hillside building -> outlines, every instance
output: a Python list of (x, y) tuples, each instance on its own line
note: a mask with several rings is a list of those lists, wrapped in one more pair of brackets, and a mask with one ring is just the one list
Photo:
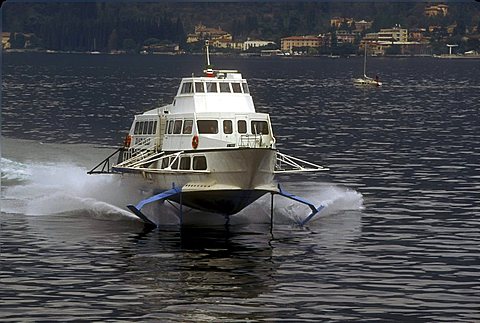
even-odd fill
[(337, 30), (336, 33), (337, 43), (340, 44), (351, 43), (352, 45), (355, 41), (355, 35), (344, 30)]
[(275, 45), (275, 42), (266, 40), (248, 40), (243, 43), (243, 48), (242, 48), (244, 51), (254, 48), (262, 47), (270, 45)]
[(423, 41), (426, 39), (425, 32), (426, 34), (426, 29), (424, 28), (416, 28), (418, 29), (413, 29), (409, 30), (408, 35), (409, 40), (414, 41)]
[(408, 30), (400, 27), (401, 26), (395, 26), (395, 27), (388, 29), (382, 29), (377, 33), (377, 37), (378, 41), (389, 42), (407, 42), (408, 40)]
[(2, 32), (2, 49), (9, 49), (11, 47), (10, 42), (10, 32)]
[(210, 40), (214, 41), (219, 40), (225, 41), (224, 40), (232, 41), (232, 35), (225, 31), (223, 31), (220, 27), (216, 28), (210, 28), (200, 24), (195, 26), (194, 33), (187, 35), (187, 43), (191, 43), (206, 40)]
[(355, 32), (361, 32), (370, 29), (372, 26), (373, 22), (371, 21), (359, 20), (361, 21), (355, 21)]
[(367, 21), (363, 19), (361, 20), (355, 20), (352, 18), (338, 17), (334, 17), (330, 19), (330, 26), (339, 29), (342, 27), (348, 27), (353, 29), (352, 31), (360, 33), (361, 32), (367, 30), (371, 28), (373, 23), (372, 21)]
[(292, 36), (290, 37), (282, 38), (281, 41), (281, 50), (284, 52), (293, 52), (293, 49), (297, 47), (318, 47), (322, 46), (323, 42), (323, 37), (313, 36)]
[(448, 9), (449, 9), (448, 5), (442, 4), (435, 4), (437, 5), (432, 5), (425, 8), (424, 12), (426, 16), (431, 17), (437, 16), (439, 15), (444, 16), (448, 15)]
[(409, 41), (409, 34), (408, 30), (399, 26), (387, 29), (382, 29), (377, 33), (369, 33), (361, 40), (360, 47), (362, 49), (366, 46), (370, 55), (384, 55), (393, 49), (395, 50), (396, 54), (405, 55), (428, 55), (431, 51), (428, 41), (424, 34), (427, 30), (423, 29), (418, 29), (410, 31), (410, 36), (413, 41)]
[(330, 23), (331, 27), (340, 28), (342, 25), (343, 24), (347, 26), (351, 26), (354, 21), (354, 19), (352, 18), (338, 17), (334, 17), (330, 19)]

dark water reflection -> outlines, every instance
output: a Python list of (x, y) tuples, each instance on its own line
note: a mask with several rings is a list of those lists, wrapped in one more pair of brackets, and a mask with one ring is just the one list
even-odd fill
[[(297, 194), (329, 204), (326, 215), (302, 230), (288, 222), (288, 214), (298, 212), (288, 204), (278, 204), (274, 236), (269, 234), (267, 206), (257, 205), (243, 218), (263, 218), (263, 222), (235, 221), (229, 231), (221, 227), (165, 227), (157, 231), (144, 231), (141, 225), (126, 217), (84, 208), (56, 213), (36, 202), (37, 212), (15, 212), (15, 205), (29, 202), (24, 186), (33, 191), (50, 188), (39, 179), (23, 179), (40, 167), (49, 167), (55, 179), (70, 178), (54, 163), (57, 158), (71, 158), (75, 166), (90, 167), (97, 152), (92, 145), (115, 145), (122, 141), (134, 114), (171, 101), (181, 76), (200, 73), (203, 57), (75, 55), (18, 55), (3, 55), (2, 135), (13, 139), (2, 143), (2, 154), (9, 162), (2, 161), (2, 207), (0, 293), (0, 318), (4, 321), (122, 320), (161, 321), (359, 321), (480, 321), (480, 219), (480, 165), (479, 161), (480, 123), (480, 63), (475, 60), (402, 59), (374, 58), (368, 61), (371, 74), (379, 74), (386, 85), (379, 89), (356, 89), (350, 82), (362, 70), (362, 58), (342, 59), (313, 58), (294, 59), (214, 57), (215, 63), (222, 68), (240, 70), (247, 76), (258, 111), (270, 113), (280, 151), (326, 165), (332, 170), (328, 174), (292, 175), (278, 179)], [(43, 204), (61, 203), (62, 195)], [(48, 143), (65, 143), (52, 149)], [(68, 185), (58, 191), (69, 191)]]

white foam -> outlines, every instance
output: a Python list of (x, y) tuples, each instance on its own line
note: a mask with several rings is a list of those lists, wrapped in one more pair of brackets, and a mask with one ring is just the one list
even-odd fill
[[(351, 210), (359, 210), (363, 209), (363, 198), (362, 194), (353, 190), (330, 184), (310, 182), (300, 184), (292, 183), (286, 183), (284, 190), (299, 196), (312, 203), (318, 208), (322, 205), (325, 206), (317, 216), (313, 217), (310, 223), (313, 223), (326, 216), (333, 216)], [(274, 216), (275, 222), (288, 224), (301, 222), (304, 219), (311, 213), (311, 209), (307, 206), (284, 197), (277, 195), (274, 198)], [(232, 219), (237, 223), (253, 222), (254, 223), (265, 223), (270, 221), (270, 196), (267, 195), (248, 206), (242, 213)], [(293, 190), (289, 191), (289, 186), (292, 186)]]
[(119, 178), (109, 175), (87, 175), (87, 169), (73, 164), (61, 163), (24, 164), (15, 162), (7, 163), (8, 167), (5, 171), (7, 178), (22, 178), (22, 182), (15, 185), (6, 186), (2, 192), (2, 203), (1, 207), (3, 212), (31, 215), (55, 214), (76, 211), (88, 211), (95, 214), (107, 213), (131, 216), (123, 207), (128, 197), (135, 199), (137, 194), (120, 184)]
[(25, 164), (13, 161), (9, 159), (2, 157), (0, 162), (1, 168), (1, 180), (26, 180), (31, 176), (31, 172)]

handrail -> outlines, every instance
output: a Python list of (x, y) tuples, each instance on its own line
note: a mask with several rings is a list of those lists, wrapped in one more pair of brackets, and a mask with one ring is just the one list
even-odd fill
[(165, 154), (164, 152), (160, 152), (158, 153), (153, 153), (155, 154), (144, 156), (146, 157), (141, 160), (136, 162), (129, 166), (132, 167), (139, 167), (146, 163), (152, 163), (156, 161), (161, 159), (161, 156)]
[(306, 161), (296, 157), (291, 156), (278, 152), (277, 152), (275, 169), (274, 174), (283, 173), (308, 172), (325, 171), (329, 170), (328, 168)]
[(147, 145), (143, 140), (125, 150), (123, 155), (122, 162), (118, 165), (125, 165), (123, 164), (133, 163), (139, 160), (141, 160), (146, 156), (150, 155), (153, 153), (157, 153), (157, 145), (160, 138), (156, 137), (151, 138), (145, 138), (150, 140)]
[(239, 147), (256, 148), (260, 148), (262, 144), (262, 135), (258, 134), (259, 135), (255, 134), (249, 135), (251, 134), (244, 134), (240, 135), (240, 141), (238, 144)]
[(154, 153), (154, 151), (150, 151), (144, 150), (145, 151), (140, 151), (140, 152), (125, 159), (126, 155), (128, 156), (129, 152), (129, 151), (124, 152), (124, 157), (121, 163), (117, 164), (120, 165), (127, 165), (131, 163), (135, 163), (135, 162), (143, 160), (144, 158), (153, 153)]
[[(115, 166), (115, 168), (120, 168), (136, 170), (140, 171), (157, 172), (184, 172), (205, 173), (209, 173), (209, 171), (203, 170), (191, 170), (171, 169), (172, 165), (180, 158), (184, 151), (180, 151), (166, 155), (165, 152), (161, 152), (146, 156), (139, 161), (134, 162), (128, 161), (128, 160)], [(162, 160), (167, 158), (171, 158), (168, 165), (164, 168), (158, 168), (142, 167), (147, 163), (152, 163), (156, 161)]]
[[(117, 154), (122, 152), (122, 151), (126, 149), (124, 147), (120, 147), (117, 149), (111, 154), (98, 164), (89, 171), (88, 170), (87, 174), (108, 174), (115, 173), (112, 169), (110, 163), (110, 159)], [(101, 167), (101, 170), (97, 170), (97, 169)]]

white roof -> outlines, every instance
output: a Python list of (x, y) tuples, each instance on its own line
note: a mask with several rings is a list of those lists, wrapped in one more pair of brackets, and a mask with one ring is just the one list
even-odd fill
[[(183, 78), (176, 96), (172, 104), (168, 108), (170, 114), (185, 113), (220, 112), (247, 113), (255, 113), (255, 107), (251, 95), (249, 94), (246, 80), (242, 78), (241, 74), (235, 71), (218, 71), (215, 77), (193, 77)], [(212, 83), (216, 83), (217, 92), (209, 92), (205, 89)], [(229, 92), (220, 92), (220, 86), (225, 86), (229, 88)], [(184, 84), (190, 91), (182, 91)], [(198, 83), (200, 90), (196, 88)], [(190, 89), (188, 84), (192, 84)], [(236, 90), (232, 89), (235, 85)], [(228, 85), (219, 85), (222, 83)]]

